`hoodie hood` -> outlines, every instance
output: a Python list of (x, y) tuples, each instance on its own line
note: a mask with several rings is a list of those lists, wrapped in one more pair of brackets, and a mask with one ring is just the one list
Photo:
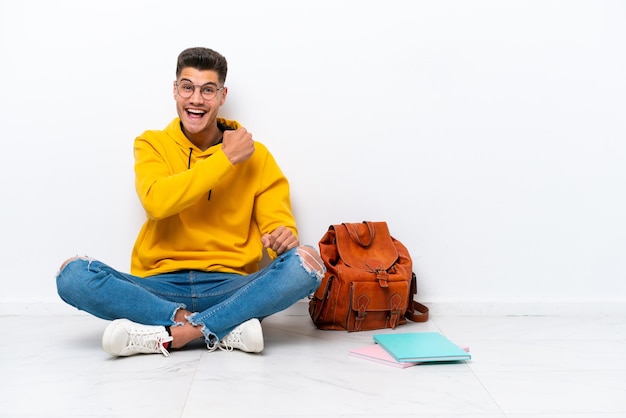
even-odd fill
[[(195, 157), (200, 157), (207, 156), (213, 154), (215, 151), (215, 147), (221, 144), (221, 140), (216, 144), (203, 151), (201, 150), (186, 137), (181, 128), (181, 123), (179, 118), (175, 118), (165, 129), (165, 131), (179, 146), (182, 149), (187, 153), (189, 153), (190, 148)], [(238, 121), (223, 119), (225, 118), (217, 118), (217, 127), (223, 132), (227, 130), (235, 130), (240, 128), (241, 126)]]

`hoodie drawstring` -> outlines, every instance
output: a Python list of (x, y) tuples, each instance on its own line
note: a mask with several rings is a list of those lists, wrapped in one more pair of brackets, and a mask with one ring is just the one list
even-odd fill
[[(188, 165), (188, 169), (192, 168), (191, 167), (191, 161), (193, 148), (189, 148)], [(208, 200), (210, 200), (212, 192), (212, 190), (209, 190), (208, 195), (207, 201)]]

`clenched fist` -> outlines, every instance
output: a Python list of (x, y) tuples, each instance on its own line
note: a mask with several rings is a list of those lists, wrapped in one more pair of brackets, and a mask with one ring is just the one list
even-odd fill
[(233, 165), (243, 162), (250, 158), (255, 151), (254, 142), (252, 138), (252, 134), (248, 132), (245, 128), (240, 128), (235, 130), (229, 130), (225, 131), (223, 137), (222, 148), (227, 157)]
[(286, 251), (291, 249), (299, 245), (299, 241), (292, 231), (283, 226), (280, 226), (270, 234), (264, 234), (261, 238), (262, 243), (265, 248), (269, 248), (273, 250), (279, 255)]

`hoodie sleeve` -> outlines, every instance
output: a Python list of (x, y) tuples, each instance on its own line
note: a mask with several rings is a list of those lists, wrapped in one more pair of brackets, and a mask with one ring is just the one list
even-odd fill
[(176, 214), (196, 203), (203, 196), (225, 175), (234, 168), (221, 149), (209, 157), (196, 163), (190, 169), (178, 170), (175, 164), (185, 164), (179, 149), (167, 149), (158, 142), (150, 139), (150, 135), (144, 134), (136, 139), (134, 145), (135, 169), (135, 185), (140, 201), (146, 212), (148, 217), (152, 219), (162, 219)]
[[(292, 213), (290, 194), (290, 187), (287, 179), (271, 154), (267, 150), (265, 157), (262, 173), (264, 174), (260, 177), (259, 194), (256, 196), (254, 214), (255, 218), (260, 230), (261, 234), (270, 233), (280, 226), (284, 226), (293, 232), (296, 236), (298, 235), (295, 218)], [(276, 257), (276, 253), (268, 249), (268, 253), (272, 259)]]

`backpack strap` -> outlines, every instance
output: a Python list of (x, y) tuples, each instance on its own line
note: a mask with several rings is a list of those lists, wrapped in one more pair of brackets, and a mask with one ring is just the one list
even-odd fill
[(414, 296), (417, 292), (417, 281), (415, 273), (413, 271), (411, 282), (411, 289), (409, 295), (409, 301), (405, 317), (410, 320), (416, 322), (424, 322), (428, 321), (429, 317), (429, 308), (423, 304), (418, 302), (413, 299)]
[(429, 317), (429, 308), (426, 306), (416, 301), (412, 301), (412, 303), (405, 315), (406, 318), (412, 321), (417, 322), (426, 322)]

